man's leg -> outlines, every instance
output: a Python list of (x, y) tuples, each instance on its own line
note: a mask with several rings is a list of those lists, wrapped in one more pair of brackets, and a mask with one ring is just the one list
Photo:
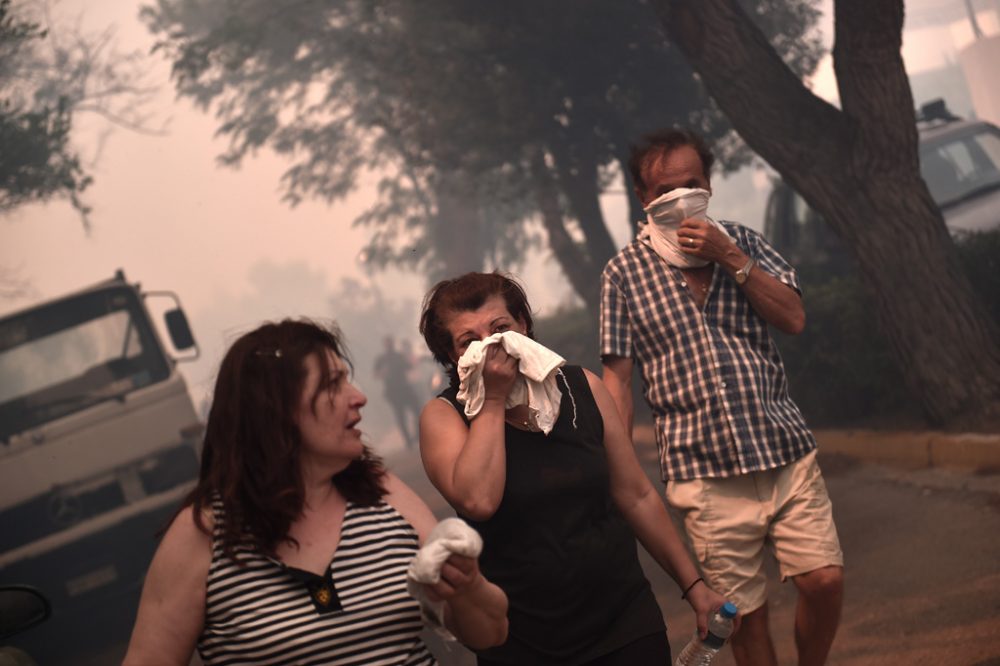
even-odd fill
[(843, 598), (843, 568), (839, 566), (828, 566), (793, 577), (799, 592), (795, 624), (795, 640), (799, 655), (799, 666), (821, 666), (825, 663), (839, 624)]
[(761, 484), (767, 488), (772, 473), (766, 472), (719, 479), (701, 479), (667, 482), (666, 496), (671, 512), (675, 516), (709, 586), (735, 604), (744, 613), (741, 628), (733, 637), (732, 646), (738, 666), (776, 666), (774, 651), (769, 632), (766, 599), (766, 573), (764, 569), (765, 540), (769, 527), (770, 508), (761, 503)]
[(742, 616), (742, 623), (738, 632), (734, 634), (730, 641), (734, 657), (739, 666), (777, 666), (777, 660), (769, 629), (768, 608), (766, 603), (753, 612)]
[(407, 449), (413, 448), (414, 442), (408, 426), (405, 406), (398, 400), (388, 399), (392, 408), (397, 425), (404, 441), (404, 444)]
[(839, 623), (843, 597), (843, 558), (833, 518), (832, 507), (820, 470), (815, 460), (815, 452), (781, 469), (776, 486), (780, 510), (771, 526), (771, 543), (784, 579), (792, 578), (799, 592), (795, 625), (795, 641), (798, 649), (800, 666), (819, 666), (826, 663)]
[(414, 446), (417, 444), (421, 409), (421, 405), (419, 403), (415, 394), (414, 394), (406, 406), (406, 410), (412, 417), (410, 421), (410, 432), (414, 434), (412, 436)]

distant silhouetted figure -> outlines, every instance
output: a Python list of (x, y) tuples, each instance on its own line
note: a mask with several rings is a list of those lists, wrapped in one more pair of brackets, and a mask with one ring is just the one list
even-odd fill
[(394, 337), (386, 336), (384, 340), (384, 352), (375, 360), (375, 376), (384, 383), (384, 395), (392, 409), (407, 448), (414, 448), (417, 442), (416, 433), (419, 420), (420, 400), (409, 379), (412, 361), (396, 349)]

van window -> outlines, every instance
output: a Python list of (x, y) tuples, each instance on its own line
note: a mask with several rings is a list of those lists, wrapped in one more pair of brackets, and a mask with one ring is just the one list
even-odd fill
[(949, 137), (947, 140), (921, 145), (921, 172), (933, 198), (941, 208), (953, 205), (991, 189), (1000, 188), (1000, 134), (986, 128), (964, 135)]

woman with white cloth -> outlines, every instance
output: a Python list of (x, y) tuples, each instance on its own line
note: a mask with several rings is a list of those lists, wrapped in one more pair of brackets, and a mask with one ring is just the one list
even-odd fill
[[(196, 644), (204, 664), (359, 664), (427, 665), (436, 663), (419, 635), (424, 625), (420, 606), (408, 590), (407, 570), (436, 520), (415, 492), (387, 471), (364, 444), (359, 426), (366, 397), (353, 385), (337, 332), (305, 320), (268, 323), (240, 337), (226, 353), (219, 371), (205, 433), (200, 478), (166, 532), (148, 571), (125, 665), (188, 664)], [(504, 642), (507, 627), (505, 594), (481, 575), (476, 558), (453, 555), (445, 562), (436, 585), (417, 585), (417, 591), (443, 607), (444, 625), (469, 647), (486, 647)]]
[[(661, 612), (636, 559), (636, 535), (664, 570), (675, 579), (694, 610), (699, 631), (704, 635), (708, 615), (726, 601), (704, 584), (682, 544), (660, 498), (640, 466), (611, 399), (599, 378), (577, 365), (558, 368), (552, 373), (560, 393), (557, 418), (547, 434), (537, 424), (540, 409), (508, 399), (519, 378), (519, 360), (492, 336), (512, 331), (532, 338), (532, 319), (526, 296), (515, 280), (498, 273), (472, 273), (438, 283), (426, 296), (419, 328), (436, 360), (448, 370), (453, 385), (424, 407), (420, 425), (421, 455), (429, 478), (450, 504), (483, 536), (484, 548), (479, 563), (484, 574), (506, 591), (510, 602), (508, 640), (499, 647), (477, 651), (480, 666), (499, 664), (586, 664), (643, 666), (670, 664), (670, 651)], [(483, 358), (475, 370), (463, 369), (467, 379), (481, 373), (482, 386), (460, 386), (458, 368), (469, 364), (468, 347)], [(477, 397), (474, 417), (459, 398), (459, 392)]]

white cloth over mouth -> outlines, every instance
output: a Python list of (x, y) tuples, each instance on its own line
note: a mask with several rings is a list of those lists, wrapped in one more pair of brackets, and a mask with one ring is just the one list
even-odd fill
[(681, 248), (677, 234), (681, 221), (689, 218), (706, 220), (728, 235), (724, 227), (707, 215), (710, 192), (700, 188), (675, 188), (654, 200), (644, 209), (647, 214), (647, 222), (639, 229), (638, 238), (646, 243), (670, 265), (679, 268), (695, 268), (707, 265), (708, 261), (684, 252)]
[(465, 415), (471, 420), (481, 411), (485, 397), (485, 387), (482, 374), (488, 346), (501, 343), (508, 354), (518, 359), (518, 375), (507, 397), (506, 408), (527, 404), (530, 425), (548, 435), (558, 418), (562, 394), (555, 379), (558, 369), (566, 363), (564, 358), (528, 337), (512, 330), (492, 335), (483, 340), (472, 342), (458, 361), (457, 370), (460, 383), (457, 400), (464, 405)]
[(481, 536), (461, 519), (454, 517), (443, 519), (434, 527), (424, 544), (410, 563), (407, 572), (407, 588), (410, 595), (420, 603), (422, 615), (426, 624), (446, 640), (455, 640), (454, 636), (444, 627), (444, 601), (431, 601), (422, 584), (437, 584), (441, 579), (441, 569), (449, 557), (454, 554), (472, 558), (478, 558), (483, 548)]

